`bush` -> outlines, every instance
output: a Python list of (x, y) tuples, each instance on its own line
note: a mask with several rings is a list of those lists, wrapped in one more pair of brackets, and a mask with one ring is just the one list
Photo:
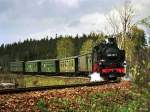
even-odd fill
[(41, 112), (48, 112), (48, 110), (46, 106), (45, 101), (44, 99), (40, 99), (37, 104), (37, 105)]

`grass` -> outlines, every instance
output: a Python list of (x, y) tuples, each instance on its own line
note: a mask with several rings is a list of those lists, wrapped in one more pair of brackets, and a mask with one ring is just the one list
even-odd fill
[(5, 82), (7, 82), (8, 84), (8, 82), (17, 84), (20, 87), (27, 87), (42, 86), (57, 85), (71, 84), (84, 83), (89, 81), (88, 79), (78, 78), (64, 78), (58, 77), (44, 76), (40, 76), (26, 75), (18, 74), (20, 75), (12, 74), (0, 74), (0, 83)]
[(24, 80), (26, 83), (26, 87), (39, 86), (43, 86), (54, 85), (58, 85), (65, 84), (64, 80), (57, 78), (50, 77), (44, 76), (26, 76), (25, 75)]
[(59, 85), (70, 84), (81, 83), (88, 82), (88, 80), (86, 79), (70, 78), (65, 78), (57, 77), (43, 76), (25, 76), (24, 78), (24, 82), (26, 82), (26, 87), (37, 86), (42, 86), (55, 85)]

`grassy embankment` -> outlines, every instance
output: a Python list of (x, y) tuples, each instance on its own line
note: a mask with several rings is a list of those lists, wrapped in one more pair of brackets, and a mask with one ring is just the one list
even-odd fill
[(8, 84), (8, 82), (17, 84), (20, 87), (26, 87), (41, 86), (56, 85), (72, 84), (80, 83), (84, 83), (89, 81), (88, 79), (78, 78), (64, 78), (58, 77), (42, 76), (37, 76), (25, 75), (19, 74), (21, 75), (11, 74), (0, 74), (0, 83), (5, 82), (7, 82)]
[(80, 78), (82, 79), (78, 78), (66, 78), (56, 77), (42, 76), (25, 76), (24, 79), (25, 83), (26, 81), (26, 85), (27, 87), (34, 86), (44, 86), (53, 85), (57, 85), (72, 84), (83, 83), (88, 82), (88, 79), (86, 79)]

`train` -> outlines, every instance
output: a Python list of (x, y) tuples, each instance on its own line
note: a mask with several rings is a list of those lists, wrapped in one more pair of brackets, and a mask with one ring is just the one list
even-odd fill
[(10, 72), (16, 73), (31, 74), (31, 73), (36, 74), (41, 74), (58, 75), (63, 74), (63, 75), (67, 74), (73, 76), (79, 76), (77, 75), (87, 76), (90, 74), (95, 73), (95, 72), (100, 74), (100, 76), (107, 80), (117, 79), (117, 78), (125, 76), (126, 72), (126, 68), (125, 67), (126, 63), (125, 58), (125, 50), (119, 48), (118, 46), (115, 38), (108, 38), (108, 39), (101, 42), (95, 46), (93, 48), (91, 53), (75, 56), (59, 59), (48, 59), (42, 60), (24, 61), (20, 61), (10, 62)]

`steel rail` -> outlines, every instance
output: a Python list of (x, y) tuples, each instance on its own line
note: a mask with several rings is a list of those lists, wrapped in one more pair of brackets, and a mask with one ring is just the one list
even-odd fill
[(86, 87), (95, 86), (106, 84), (109, 82), (107, 81), (103, 81), (101, 82), (94, 82), (90, 83), (76, 84), (63, 85), (59, 85), (47, 86), (34, 87), (22, 88), (8, 89), (6, 89), (0, 90), (0, 95), (5, 94), (22, 93), (26, 92), (39, 91), (47, 90), (60, 89), (73, 88), (80, 87), (88, 86)]

